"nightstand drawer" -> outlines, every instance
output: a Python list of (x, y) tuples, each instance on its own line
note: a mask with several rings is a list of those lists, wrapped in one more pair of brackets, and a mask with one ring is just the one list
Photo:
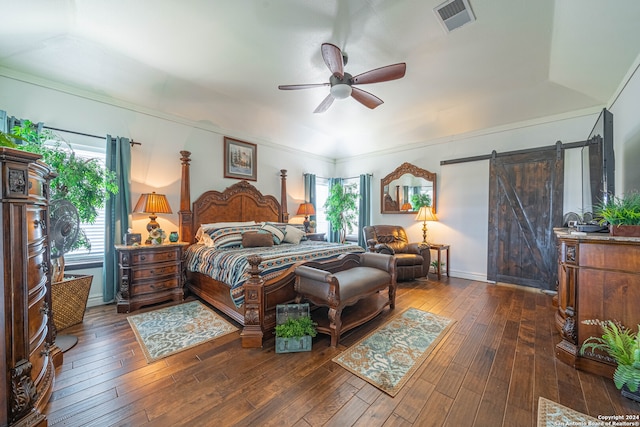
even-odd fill
[(134, 297), (147, 294), (152, 294), (166, 290), (175, 289), (180, 287), (180, 280), (175, 277), (167, 279), (158, 281), (153, 281), (138, 283), (131, 287), (131, 297)]
[(166, 263), (162, 264), (158, 264), (147, 267), (139, 268), (132, 268), (132, 279), (135, 281), (143, 279), (156, 278), (168, 275), (177, 275), (179, 272), (179, 265), (175, 264)]
[(150, 251), (142, 253), (138, 253), (134, 252), (131, 259), (132, 265), (144, 265), (144, 264), (177, 260), (180, 252), (174, 246), (165, 250), (157, 250), (152, 252)]

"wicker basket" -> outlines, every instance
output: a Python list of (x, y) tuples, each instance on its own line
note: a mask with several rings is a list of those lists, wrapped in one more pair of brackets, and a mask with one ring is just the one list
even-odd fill
[(52, 303), (53, 321), (55, 326), (58, 331), (82, 322), (83, 320), (89, 293), (93, 277), (92, 275), (82, 276), (65, 275), (65, 280), (58, 282), (52, 284)]

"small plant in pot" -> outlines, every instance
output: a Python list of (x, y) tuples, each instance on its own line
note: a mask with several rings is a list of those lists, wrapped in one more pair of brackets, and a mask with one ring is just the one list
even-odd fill
[(285, 322), (276, 326), (274, 332), (276, 336), (276, 353), (282, 353), (303, 351), (307, 351), (311, 350), (311, 339), (317, 335), (316, 324), (309, 316), (301, 316), (299, 317), (288, 317)]
[(611, 196), (605, 201), (595, 206), (594, 210), (596, 217), (600, 218), (600, 225), (609, 224), (610, 234), (615, 235), (640, 237), (640, 192), (632, 192), (620, 197), (616, 196)]
[(589, 337), (582, 345), (580, 352), (582, 354), (589, 350), (599, 350), (605, 352), (616, 361), (617, 365), (613, 378), (616, 387), (622, 390), (623, 395), (637, 401), (640, 401), (640, 327), (638, 324), (639, 332), (634, 332), (628, 329), (624, 326), (611, 320), (606, 321), (596, 320), (586, 320), (581, 323), (589, 325), (599, 325), (604, 333), (601, 337)]
[(431, 197), (427, 194), (415, 194), (411, 196), (411, 204), (414, 211), (419, 211), (420, 207), (425, 206), (430, 206), (431, 204)]

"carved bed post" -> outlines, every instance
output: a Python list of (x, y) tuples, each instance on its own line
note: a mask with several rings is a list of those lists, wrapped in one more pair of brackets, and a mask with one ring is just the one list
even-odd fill
[(286, 176), (287, 170), (284, 169), (280, 170), (281, 174), (281, 217), (280, 221), (286, 223), (289, 219), (289, 215), (287, 207), (287, 203), (286, 180)]
[(244, 315), (244, 327), (241, 333), (242, 345), (243, 348), (257, 348), (262, 347), (262, 341), (263, 335), (262, 326), (264, 321), (263, 292), (264, 281), (260, 276), (259, 265), (262, 259), (259, 255), (251, 255), (247, 257), (250, 265), (250, 278), (244, 283), (244, 304), (245, 308)]
[(184, 242), (193, 243), (192, 215), (190, 197), (190, 151), (180, 151), (182, 165), (181, 188), (180, 199), (179, 224), (179, 232), (181, 241)]

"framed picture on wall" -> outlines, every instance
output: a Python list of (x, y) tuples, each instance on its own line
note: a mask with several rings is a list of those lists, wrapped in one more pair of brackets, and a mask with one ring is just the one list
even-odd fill
[(257, 181), (257, 145), (227, 137), (224, 137), (224, 178), (231, 178)]

